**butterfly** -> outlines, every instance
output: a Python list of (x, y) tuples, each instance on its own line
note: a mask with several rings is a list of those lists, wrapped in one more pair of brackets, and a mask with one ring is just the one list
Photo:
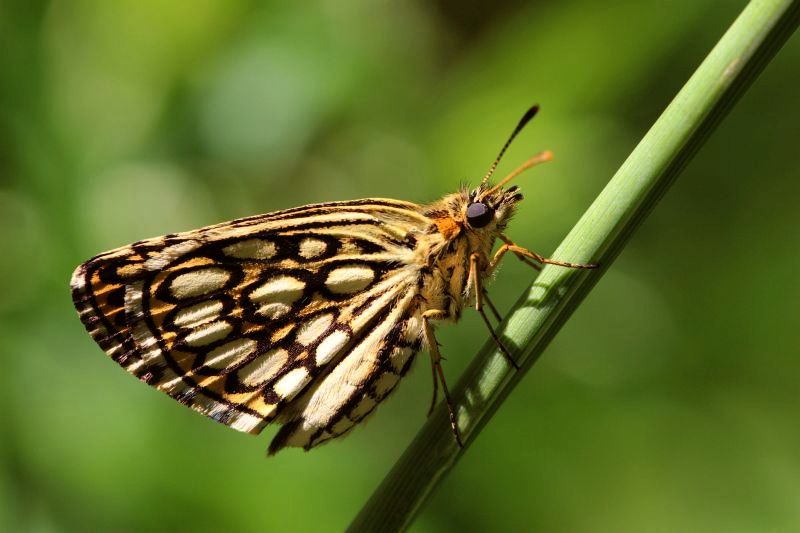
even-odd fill
[[(191, 231), (139, 241), (94, 257), (76, 268), (71, 281), (73, 302), (86, 329), (103, 350), (125, 370), (191, 408), (237, 430), (257, 435), (270, 422), (282, 425), (269, 446), (270, 455), (287, 446), (309, 449), (346, 433), (365, 418), (392, 392), (422, 349), (429, 350), (433, 380), (432, 411), (441, 384), (456, 442), (462, 444), (433, 326), (440, 321), (457, 321), (466, 306), (473, 305), (511, 365), (517, 366), (486, 315), (484, 304), (500, 319), (485, 290), (485, 282), (509, 252), (538, 270), (543, 263), (581, 269), (597, 266), (550, 260), (513, 243), (503, 232), (522, 197), (517, 186), (504, 187), (521, 172), (551, 158), (550, 151), (537, 154), (495, 185), (488, 183), (511, 141), (538, 111), (537, 105), (526, 112), (480, 183), (473, 191), (465, 188), (428, 205), (378, 198), (313, 204), (239, 219)], [(496, 240), (502, 243), (493, 254)]]

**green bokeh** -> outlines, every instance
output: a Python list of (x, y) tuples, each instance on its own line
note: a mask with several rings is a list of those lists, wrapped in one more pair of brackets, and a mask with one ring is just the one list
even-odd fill
[[(347, 524), (405, 447), (424, 418), (432, 384), (423, 364), (367, 424), (348, 438), (307, 454), (292, 450), (264, 459), (268, 439), (245, 436), (193, 413), (120, 371), (86, 335), (72, 308), (67, 285), (72, 268), (94, 254), (138, 239), (305, 203), (373, 195), (427, 202), (481, 176), (520, 114), (535, 101), (543, 111), (510, 150), (501, 173), (543, 147), (555, 151), (556, 161), (519, 179), (527, 198), (509, 231), (513, 239), (545, 254), (553, 249), (736, 15), (745, 2), (678, 0), (665, 4), (631, 1), (512, 2), (493, 6), (452, 2), (322, 2), (291, 5), (209, 0), (189, 4), (148, 1), (31, 2), (5, 0), (0, 5), (0, 397), (5, 406), (0, 433), (0, 531), (336, 531)], [(799, 42), (795, 39), (781, 52), (702, 150), (522, 385), (517, 388), (419, 517), (413, 531), (800, 531), (800, 272)], [(468, 311), (459, 325), (439, 329), (451, 382), (486, 336), (479, 319)], [(533, 276), (521, 263), (508, 262), (491, 288), (495, 299), (506, 309)]]

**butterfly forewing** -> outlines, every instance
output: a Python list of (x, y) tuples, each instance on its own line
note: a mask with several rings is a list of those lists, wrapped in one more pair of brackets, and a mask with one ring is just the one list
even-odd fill
[(76, 269), (72, 279), (73, 300), (87, 329), (102, 348), (125, 369), (183, 403), (238, 430), (257, 433), (274, 418), (284, 425), (270, 448), (273, 452), (285, 445), (309, 447), (346, 432), (388, 394), (420, 348), (422, 326), (411, 305), (419, 291), (418, 235), (430, 224), (415, 203), (370, 198), (360, 201), (319, 204), (247, 218), (194, 231), (142, 241), (95, 257)]

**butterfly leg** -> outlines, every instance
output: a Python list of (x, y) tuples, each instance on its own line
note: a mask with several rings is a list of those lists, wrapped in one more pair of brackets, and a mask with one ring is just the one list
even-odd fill
[[(439, 350), (439, 346), (435, 336), (431, 321), (447, 318), (448, 314), (445, 310), (432, 309), (425, 311), (422, 315), (425, 340), (428, 346), (434, 373), (434, 381), (440, 381), (448, 410), (451, 427), (456, 441), (459, 447), (463, 447), (463, 442), (461, 438), (456, 419), (454, 406), (449, 393), (441, 363), (442, 358)], [(435, 385), (434, 390), (434, 402), (437, 388)]]
[(492, 313), (497, 321), (500, 322), (501, 318), (498, 311), (490, 299), (488, 293), (485, 288), (486, 287), (482, 287), (482, 292), (483, 298), (486, 302)]
[(433, 391), (431, 403), (428, 411), (427, 416), (431, 415), (437, 403), (438, 391), (439, 380), (437, 374), (437, 363), (434, 357), (431, 354), (431, 364), (433, 383)]
[(482, 302), (485, 292), (480, 280), (478, 273), (478, 262), (480, 257), (478, 253), (472, 253), (470, 256), (470, 267), (469, 276), (475, 296), (475, 309), (478, 311), (490, 332), (491, 335), (497, 345), (508, 361), (515, 369), (519, 369), (518, 365), (507, 349), (505, 347), (496, 333), (483, 309)]
[(500, 247), (495, 254), (486, 272), (490, 273), (496, 268), (500, 261), (507, 252), (512, 252), (521, 260), (537, 270), (541, 270), (540, 266), (527, 259), (532, 259), (541, 264), (551, 264), (570, 268), (583, 269), (593, 269), (599, 266), (596, 264), (584, 264), (559, 261), (546, 258), (536, 253), (517, 245), (507, 237), (502, 234), (498, 237), (506, 243)]

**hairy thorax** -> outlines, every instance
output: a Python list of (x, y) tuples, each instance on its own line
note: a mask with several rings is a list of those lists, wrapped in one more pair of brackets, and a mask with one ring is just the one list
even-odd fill
[[(488, 263), (488, 258), (494, 239), (476, 235), (453, 217), (442, 217), (434, 220), (425, 237), (419, 240), (420, 248), (418, 257), (425, 259), (420, 268), (420, 311), (435, 310), (445, 311), (449, 320), (458, 320), (462, 310), (469, 303), (473, 288), (469, 278), (470, 266), (470, 256), (477, 252), (480, 267), (485, 267)], [(482, 273), (484, 269), (479, 267), (478, 274)]]

